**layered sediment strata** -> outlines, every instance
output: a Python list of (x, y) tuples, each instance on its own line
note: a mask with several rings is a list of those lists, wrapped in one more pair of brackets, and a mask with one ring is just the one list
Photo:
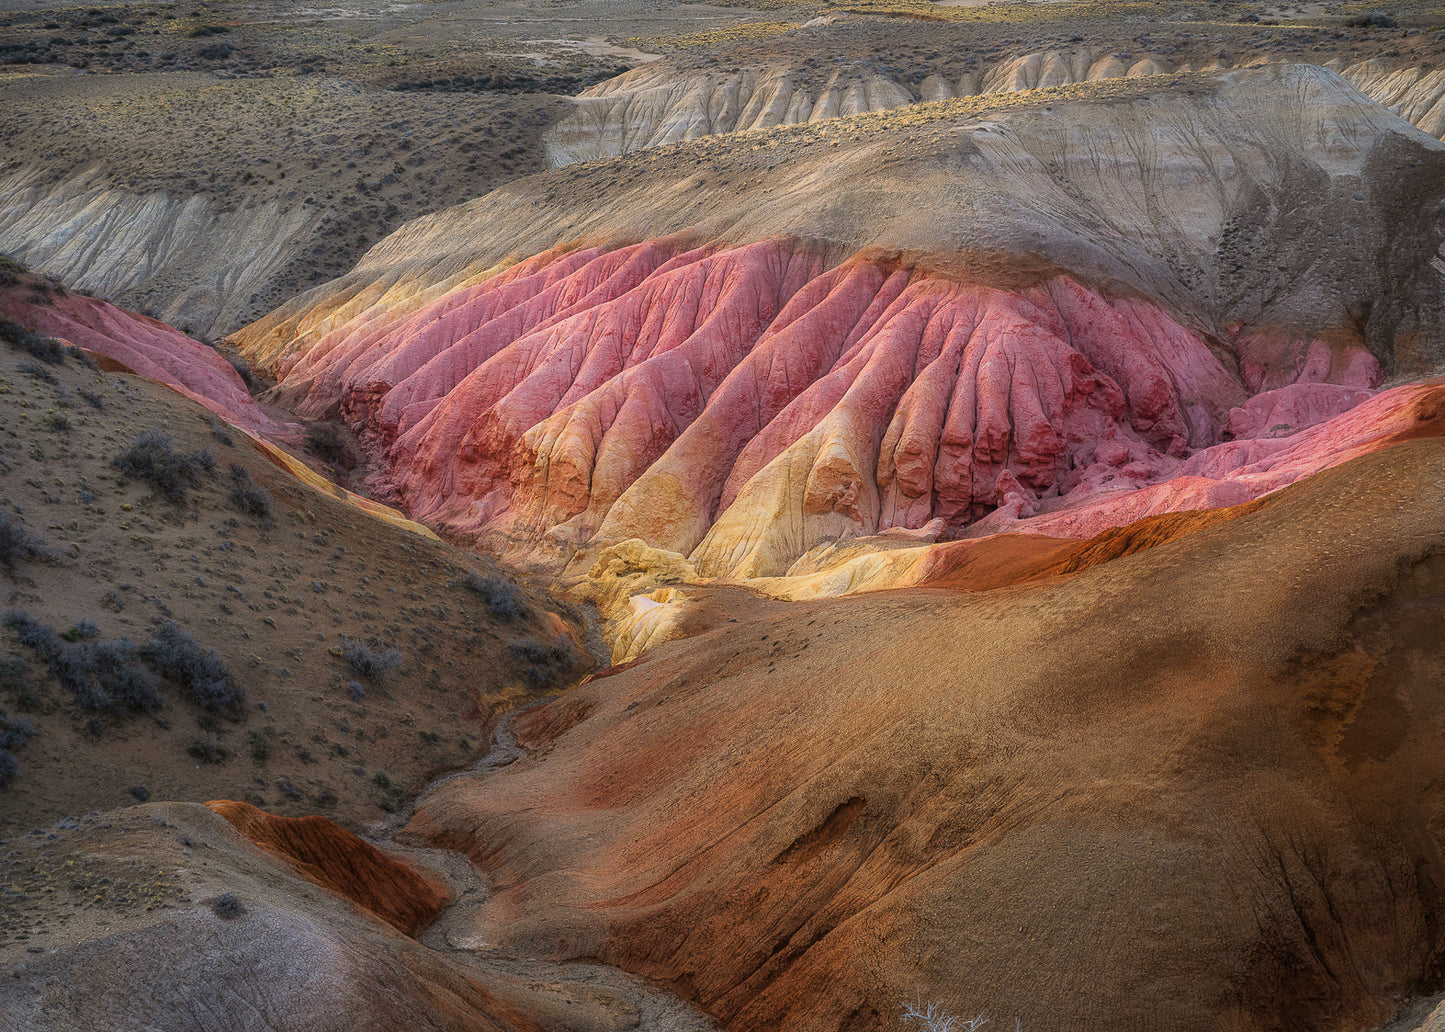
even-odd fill
[[(716, 134), (822, 121), (831, 118), (901, 108), (911, 104), (1056, 87), (1115, 79), (1227, 70), (1220, 61), (1176, 61), (1160, 54), (1123, 58), (1101, 47), (1027, 52), (954, 77), (931, 70), (918, 81), (881, 74), (868, 62), (834, 68), (820, 83), (810, 84), (805, 69), (781, 64), (723, 72), (672, 68), (667, 61), (646, 65), (585, 90), (573, 102), (573, 110), (543, 133), (549, 162), (554, 168), (577, 161), (596, 160)], [(1433, 136), (1445, 138), (1445, 69), (1378, 58), (1350, 62), (1334, 57), (1325, 64), (1370, 97)], [(1268, 65), (1268, 58), (1256, 57), (1243, 67)]]
[(1079, 88), (1065, 120), (1040, 96), (995, 110), (964, 100), (936, 106), (922, 123), (896, 112), (839, 121), (841, 137), (804, 127), (618, 159), (647, 186), (618, 190), (608, 163), (561, 171), (410, 225), (379, 245), (353, 273), (237, 334), (238, 344), (280, 377), (279, 396), (310, 417), (341, 415), (363, 432), (383, 464), (375, 484), (423, 519), (557, 566), (576, 549), (636, 538), (690, 558), (702, 576), (779, 576), (818, 544), (905, 531), (926, 540), (1020, 528), (1084, 536), (1150, 513), (1241, 502), (1329, 464), (1327, 446), (1260, 476), (1258, 465), (1369, 398), (1385, 377), (1431, 367), (1445, 317), (1435, 221), (1445, 150), (1317, 67), (1197, 77), (1193, 96), (1164, 96), (1107, 82)]
[(117, 307), (97, 298), (59, 288), (27, 276), (23, 282), (0, 288), (0, 315), (37, 332), (86, 349), (130, 371), (165, 384), (233, 423), (256, 434), (284, 435), (289, 431), (256, 405), (238, 371), (214, 349), (153, 318)]
[(499, 529), (519, 541), (563, 544), (636, 538), (690, 556), (705, 575), (774, 576), (819, 541), (939, 523), (955, 533), (1002, 506), (1021, 517), (1101, 491), (1160, 483), (1197, 468), (1222, 478), (1232, 466), (1202, 456), (1226, 437), (1243, 440), (1321, 423), (1369, 397), (1381, 374), (1369, 351), (1312, 342), (1285, 367), (1254, 366), (1251, 386), (1290, 382), (1257, 397), (1225, 367), (1232, 355), (1138, 298), (1108, 298), (1063, 275), (1015, 291), (964, 283), (860, 257), (828, 270), (821, 256), (792, 240), (775, 240), (734, 248), (665, 240), (614, 248), (585, 248), (525, 263), (470, 289), (455, 291), (380, 332), (333, 333), (281, 370), (304, 416), (342, 415), (386, 451), (389, 485), (416, 517), (464, 532)]

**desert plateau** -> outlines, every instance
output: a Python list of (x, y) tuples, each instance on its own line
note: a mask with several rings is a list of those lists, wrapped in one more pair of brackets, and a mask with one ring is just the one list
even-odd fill
[(1445, 1030), (1445, 6), (1437, 0), (1285, 3), (1266, 0), (344, 0), (314, 7), (268, 0), (0, 1), (0, 1030), (58, 1032), (1438, 1032)]

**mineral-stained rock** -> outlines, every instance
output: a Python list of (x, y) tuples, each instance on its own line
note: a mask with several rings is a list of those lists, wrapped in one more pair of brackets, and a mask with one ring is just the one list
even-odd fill
[[(991, 108), (980, 98), (841, 121), (828, 132), (782, 127), (570, 168), (413, 223), (379, 244), (349, 276), (290, 303), (233, 339), (281, 378), (276, 395), (309, 416), (342, 415), (377, 457), (372, 486), (422, 520), (559, 569), (575, 554), (632, 539), (688, 558), (700, 576), (779, 576), (819, 546), (929, 528), (935, 540), (1014, 530), (1083, 537), (1150, 514), (1243, 502), (1328, 464), (1332, 427), (1388, 378), (1429, 371), (1445, 339), (1445, 286), (1436, 267), (1445, 150), (1319, 67), (1268, 68), (1189, 78), (1190, 93), (1149, 91), (1125, 78), (1075, 85), (1065, 101), (1034, 93)], [(1017, 75), (1088, 76), (1095, 61), (1076, 55), (1020, 65)], [(1340, 441), (1370, 433), (1343, 422)], [(646, 188), (615, 188), (618, 171)]]
[(1157, 307), (1133, 298), (1111, 298), (1064, 275), (1013, 291), (962, 282), (862, 256), (826, 271), (819, 254), (785, 238), (732, 248), (671, 240), (551, 253), (439, 298), (400, 320), (334, 330), (293, 361), (282, 384), (306, 414), (340, 411), (386, 452), (386, 484), (415, 516), (466, 531), (503, 530), (516, 542), (566, 547), (634, 538), (691, 557), (703, 574), (775, 576), (821, 540), (922, 527), (935, 519), (959, 529), (1004, 505), (1017, 518), (1113, 484), (1140, 487), (1173, 479), (1184, 461), (1226, 438), (1260, 436), (1262, 418), (1302, 429), (1370, 397), (1379, 369), (1366, 351), (1308, 342), (1259, 357), (1261, 378), (1347, 376), (1348, 385), (1312, 382), (1279, 389), (1255, 403), (1206, 340)]
[(273, 815), (245, 802), (218, 800), (207, 804), (257, 846), (291, 863), (303, 877), (348, 899), (404, 933), (413, 936), (432, 922), (450, 900), (445, 888), (319, 815), (294, 818)]

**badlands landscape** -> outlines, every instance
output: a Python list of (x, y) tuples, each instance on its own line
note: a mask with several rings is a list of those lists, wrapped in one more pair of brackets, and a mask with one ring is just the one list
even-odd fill
[(1432, 1032), (1445, 1026), (1445, 7), (1438, 3), (1078, 2), (496, 0), (297, 7), (259, 0), (73, 6), (61, 0), (0, 0), (0, 1027), (39, 1032), (128, 1029), (844, 1032), (1115, 1029), (1145, 1032)]

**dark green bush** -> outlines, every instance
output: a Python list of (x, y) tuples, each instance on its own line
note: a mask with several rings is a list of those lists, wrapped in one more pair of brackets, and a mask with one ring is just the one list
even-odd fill
[(522, 665), (522, 675), (534, 690), (541, 690), (559, 685), (574, 663), (575, 659), (570, 639), (564, 635), (559, 635), (552, 643), (545, 643), (533, 638), (515, 640), (509, 643), (509, 650)]
[(220, 763), (225, 761), (230, 755), (229, 751), (211, 739), (194, 739), (187, 748), (187, 754), (209, 763)]

